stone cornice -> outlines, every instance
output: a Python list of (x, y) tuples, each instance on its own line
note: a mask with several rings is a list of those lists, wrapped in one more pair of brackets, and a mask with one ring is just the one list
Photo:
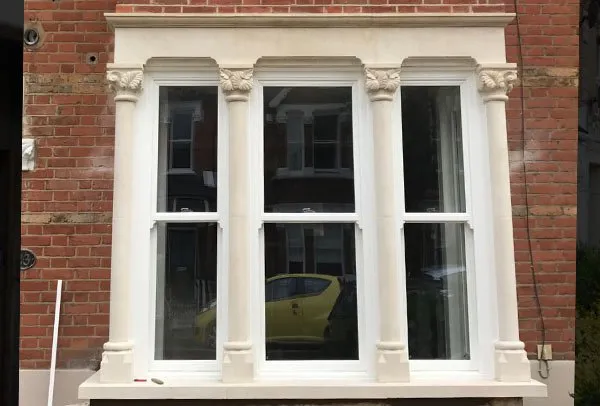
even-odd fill
[(199, 13), (105, 13), (105, 17), (112, 28), (256, 28), (337, 28), (344, 27), (348, 28), (413, 27), (506, 27), (516, 16), (512, 13), (386, 13), (364, 14), (246, 14), (230, 14), (210, 15)]

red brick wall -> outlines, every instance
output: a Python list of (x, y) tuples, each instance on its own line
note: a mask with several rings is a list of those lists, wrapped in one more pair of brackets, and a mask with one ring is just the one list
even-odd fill
[[(26, 23), (42, 25), (44, 32), (43, 44), (36, 50), (25, 50), (25, 112), (24, 135), (36, 138), (38, 156), (35, 171), (23, 175), (23, 247), (32, 249), (39, 257), (36, 267), (23, 273), (22, 293), (21, 366), (25, 368), (45, 368), (49, 367), (56, 279), (65, 279), (59, 348), (59, 367), (87, 367), (98, 354), (107, 337), (110, 257), (110, 227), (114, 120), (113, 102), (107, 94), (104, 79), (106, 64), (112, 57), (113, 38), (104, 21), (103, 13), (112, 11), (193, 12), (485, 12), (505, 11), (505, 0), (260, 0), (26, 0)], [(559, 0), (550, 6), (539, 0), (519, 0), (524, 60), (526, 162), (531, 233), (548, 341), (553, 344), (555, 359), (574, 359), (575, 236), (577, 119), (578, 3), (571, 0)], [(540, 339), (540, 325), (534, 300), (527, 248), (519, 88), (513, 92), (508, 109), (512, 175), (516, 252), (522, 337), (531, 353)], [(507, 30), (507, 52), (511, 61), (518, 61), (516, 29), (513, 24)], [(98, 57), (95, 63), (89, 63), (90, 52)]]
[[(527, 236), (527, 221), (529, 226), (540, 301), (544, 316), (547, 342), (553, 345), (553, 359), (574, 359), (576, 236), (578, 117), (578, 69), (579, 63), (578, 40), (579, 2), (571, 0), (549, 2), (534, 0), (518, 0), (518, 8), (523, 59), (524, 132), (521, 117), (521, 89), (514, 90), (507, 108), (509, 141), (511, 153), (511, 177), (521, 336), (530, 355), (536, 353), (536, 345), (542, 342), (540, 319), (534, 293)], [(510, 62), (520, 62), (517, 35), (517, 27), (515, 23), (506, 29), (507, 55)], [(514, 12), (514, 6), (507, 5), (507, 11)], [(527, 174), (526, 183), (523, 168), (524, 163)], [(529, 216), (527, 220), (526, 189)]]
[[(25, 109), (24, 136), (34, 136), (37, 146), (36, 170), (24, 174), (23, 187), (22, 245), (33, 250), (39, 256), (35, 268), (22, 273), (21, 364), (22, 368), (45, 368), (49, 366), (52, 333), (56, 280), (65, 279), (59, 346), (58, 367), (87, 367), (107, 337), (108, 328), (112, 190), (112, 161), (114, 138), (113, 101), (107, 96), (105, 80), (106, 63), (112, 56), (113, 35), (109, 32), (103, 16), (104, 12), (114, 10), (115, 0), (65, 0), (55, 1), (26, 1), (26, 24), (40, 23), (45, 33), (42, 44), (37, 50), (24, 51)], [(97, 65), (85, 63), (87, 53), (97, 53)]]

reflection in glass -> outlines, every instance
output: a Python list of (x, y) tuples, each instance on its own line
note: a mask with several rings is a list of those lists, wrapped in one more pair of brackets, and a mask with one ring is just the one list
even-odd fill
[(158, 196), (157, 208), (159, 212), (174, 212), (191, 211), (195, 212), (216, 211), (217, 199), (216, 187), (217, 175), (217, 132), (218, 122), (217, 87), (163, 87), (160, 90)]
[(405, 224), (404, 229), (405, 233), (408, 313), (409, 353), (411, 359), (446, 359), (461, 360), (470, 359), (467, 305), (467, 280), (465, 263), (464, 224), (446, 223), (448, 224)]
[(358, 360), (358, 348), (355, 247), (354, 224), (265, 224), (265, 306), (266, 352), (268, 360)]
[(463, 147), (461, 124), (460, 96), (459, 87), (421, 86), (406, 86), (401, 88), (402, 106), (402, 129), (406, 212), (465, 212), (464, 186)]
[(216, 360), (216, 304), (217, 230), (216, 223), (200, 223), (166, 224), (157, 225), (157, 299), (156, 322), (156, 359), (172, 360), (176, 359), (199, 360)]
[(352, 131), (352, 87), (265, 87), (264, 92), (264, 100), (265, 212), (354, 212), (353, 136)]

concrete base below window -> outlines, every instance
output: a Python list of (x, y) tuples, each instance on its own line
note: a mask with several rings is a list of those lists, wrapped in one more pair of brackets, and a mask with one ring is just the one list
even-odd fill
[[(334, 402), (340, 399), (396, 399), (409, 398), (413, 399), (426, 398), (494, 398), (545, 397), (547, 393), (546, 386), (535, 381), (511, 383), (486, 380), (470, 375), (460, 376), (454, 373), (439, 376), (423, 375), (419, 376), (413, 375), (408, 383), (381, 383), (357, 380), (351, 382), (346, 379), (334, 380), (299, 380), (255, 381), (251, 383), (224, 383), (220, 381), (200, 381), (197, 375), (167, 375), (157, 374), (148, 378), (147, 382), (132, 382), (128, 384), (105, 384), (100, 382), (98, 374), (91, 377), (80, 386), (79, 394), (82, 399), (145, 399), (152, 400), (175, 399), (208, 399), (217, 400), (278, 399), (282, 400), (299, 399), (328, 399)], [(149, 378), (158, 378), (163, 384), (156, 384)]]
[[(539, 380), (548, 386), (548, 398), (525, 398), (522, 406), (573, 406), (573, 399), (568, 395), (574, 391), (574, 373), (575, 363), (571, 361), (550, 361), (550, 377), (546, 381), (539, 378), (537, 361), (531, 361), (532, 377)], [(20, 395), (19, 406), (45, 406), (47, 401), (49, 370), (20, 370)], [(92, 375), (94, 371), (86, 370), (58, 370), (56, 374), (56, 381), (54, 401), (54, 406), (67, 406), (78, 402), (78, 386)], [(407, 399), (404, 404), (415, 406), (441, 405), (448, 406), (482, 406), (490, 401), (479, 399), (446, 399), (442, 402), (438, 399)], [(145, 400), (131, 401), (125, 401), (95, 400), (91, 405), (110, 406), (108, 404), (134, 406), (148, 405), (149, 401)], [(186, 406), (190, 404), (189, 400), (170, 401), (169, 406)], [(224, 401), (222, 406), (241, 406), (243, 401)], [(317, 402), (312, 401), (310, 405), (325, 404), (335, 406), (330, 399)], [(346, 390), (338, 390), (338, 397), (346, 396)], [(168, 403), (156, 400), (152, 404), (158, 406)], [(394, 406), (404, 406), (399, 400)], [(281, 405), (282, 401), (276, 401), (277, 405)], [(382, 402), (373, 402), (380, 406)], [(202, 406), (199, 402), (193, 406)], [(303, 406), (309, 402), (302, 402)]]

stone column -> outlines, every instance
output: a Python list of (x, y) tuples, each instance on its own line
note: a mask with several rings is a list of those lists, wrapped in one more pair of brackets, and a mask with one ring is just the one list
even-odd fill
[(134, 150), (133, 137), (134, 110), (142, 87), (143, 75), (142, 70), (110, 70), (106, 77), (115, 96), (115, 131), (113, 203), (110, 301), (109, 342), (105, 342), (100, 371), (100, 380), (104, 383), (131, 383), (133, 379), (133, 345), (129, 323), (130, 307), (130, 276), (132, 247), (131, 243), (132, 215), (131, 198), (133, 179), (132, 155)]
[(406, 382), (410, 380), (407, 345), (404, 341), (404, 334), (400, 312), (401, 305), (398, 291), (400, 287), (399, 276), (401, 262), (397, 226), (398, 215), (394, 177), (394, 155), (392, 125), (392, 113), (394, 97), (400, 84), (399, 70), (376, 70), (365, 68), (365, 84), (372, 105), (375, 166), (375, 189), (377, 232), (377, 266), (379, 289), (380, 335), (377, 345), (377, 356), (376, 373), (378, 382)]
[(248, 205), (250, 200), (248, 166), (249, 161), (248, 122), (248, 98), (252, 87), (253, 69), (234, 70), (220, 69), (220, 84), (227, 102), (229, 118), (229, 207), (228, 215), (229, 257), (228, 292), (228, 336), (224, 346), (222, 377), (223, 382), (252, 382), (254, 374), (253, 356), (250, 329), (250, 263), (248, 233), (249, 229), (249, 212)]
[(505, 65), (478, 67), (478, 87), (482, 95), (486, 110), (487, 130), (492, 192), (492, 209), (494, 237), (494, 258), (499, 317), (498, 340), (495, 344), (495, 376), (497, 380), (508, 382), (528, 382), (531, 378), (529, 364), (523, 343), (519, 338), (517, 299), (512, 216), (509, 161), (507, 137), (506, 108), (507, 96), (517, 81), (517, 75), (512, 65)]

